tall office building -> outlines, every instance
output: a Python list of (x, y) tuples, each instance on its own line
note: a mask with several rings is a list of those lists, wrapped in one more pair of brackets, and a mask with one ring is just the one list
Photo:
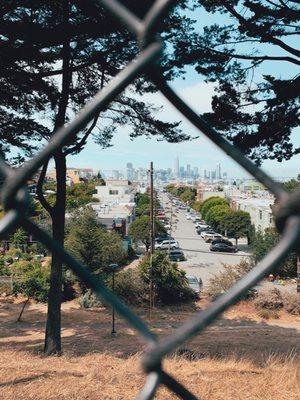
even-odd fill
[(127, 163), (126, 166), (126, 179), (132, 181), (134, 178), (134, 173), (133, 164), (131, 163)]
[(179, 170), (180, 172), (179, 165), (179, 160), (178, 155), (175, 159), (174, 166), (174, 175), (175, 177), (179, 177)]
[(221, 166), (219, 162), (218, 166), (218, 170), (216, 171), (218, 171), (217, 175), (217, 179), (221, 180), (222, 178), (221, 170)]
[(187, 177), (190, 177), (191, 175), (191, 166), (192, 165), (188, 164), (187, 165), (186, 171)]

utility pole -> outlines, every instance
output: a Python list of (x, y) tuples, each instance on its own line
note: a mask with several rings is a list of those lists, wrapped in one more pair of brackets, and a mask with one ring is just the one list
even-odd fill
[(151, 310), (154, 304), (153, 287), (153, 273), (152, 260), (154, 252), (155, 229), (155, 225), (154, 204), (154, 200), (153, 179), (153, 162), (151, 162), (150, 165), (150, 271), (149, 276), (150, 274), (149, 302), (150, 308), (149, 313), (151, 319)]

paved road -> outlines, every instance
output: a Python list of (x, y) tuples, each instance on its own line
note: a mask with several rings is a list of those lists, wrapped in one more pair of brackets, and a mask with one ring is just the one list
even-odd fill
[[(240, 252), (236, 254), (226, 253), (216, 253), (210, 252), (209, 248), (210, 244), (204, 242), (204, 241), (196, 231), (193, 222), (186, 219), (186, 212), (181, 210), (176, 215), (177, 222), (176, 227), (172, 230), (171, 234), (179, 243), (186, 257), (186, 261), (179, 263), (179, 266), (186, 271), (188, 275), (193, 275), (199, 277), (203, 280), (204, 286), (208, 282), (211, 276), (222, 270), (224, 263), (232, 265), (238, 264), (243, 257), (247, 257), (247, 253)], [(170, 208), (170, 203), (166, 195), (162, 193), (161, 202), (165, 208)]]

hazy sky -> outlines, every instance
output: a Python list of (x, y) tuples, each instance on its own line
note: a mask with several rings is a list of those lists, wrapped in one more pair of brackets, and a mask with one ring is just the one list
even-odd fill
[[(175, 157), (179, 156), (180, 166), (190, 164), (197, 167), (201, 170), (206, 169), (215, 169), (217, 164), (221, 163), (223, 171), (227, 171), (229, 177), (242, 177), (247, 175), (241, 168), (207, 139), (190, 124), (181, 115), (161, 94), (145, 95), (143, 99), (163, 108), (159, 118), (170, 121), (182, 121), (181, 127), (184, 132), (194, 136), (200, 136), (199, 139), (178, 144), (172, 144), (154, 139), (138, 138), (130, 141), (126, 127), (119, 130), (113, 141), (113, 148), (103, 149), (93, 143), (92, 138), (88, 143), (85, 149), (78, 155), (69, 157), (67, 165), (75, 167), (89, 167), (101, 170), (124, 169), (127, 162), (132, 162), (135, 167), (148, 167), (150, 161), (153, 161), (156, 168), (173, 168)], [(200, 77), (189, 67), (184, 80), (179, 78), (171, 83), (174, 88), (188, 104), (192, 106), (196, 112), (203, 113), (211, 110), (211, 98), (214, 90), (213, 85), (202, 82)], [(272, 176), (283, 177), (292, 177), (300, 173), (300, 155), (281, 163), (274, 161), (265, 161), (263, 166)], [(255, 73), (258, 79), (260, 74), (271, 73), (282, 77), (293, 72), (294, 67), (288, 63), (278, 62), (273, 62), (268, 64), (264, 63), (262, 67)], [(293, 135), (293, 143), (300, 147), (300, 129), (296, 129)], [(197, 24), (199, 30), (207, 21), (207, 16), (200, 15)], [(268, 50), (269, 54), (275, 50)]]

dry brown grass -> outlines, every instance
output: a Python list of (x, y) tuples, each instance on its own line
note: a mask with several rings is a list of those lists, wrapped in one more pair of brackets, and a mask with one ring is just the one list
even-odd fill
[[(38, 355), (10, 350), (2, 350), (1, 355), (1, 377), (0, 396), (1, 400), (74, 400), (82, 399), (97, 400), (122, 400), (133, 399), (142, 386), (145, 379), (139, 367), (139, 355), (123, 359), (106, 354), (91, 354), (79, 357), (67, 356), (46, 358)], [(262, 400), (299, 400), (300, 392), (299, 382), (300, 374), (300, 368), (292, 360), (283, 362), (271, 358), (264, 368), (256, 367), (253, 363), (245, 361), (204, 359), (196, 361), (189, 361), (177, 356), (166, 360), (164, 366), (169, 371), (203, 400), (237, 400), (241, 399)], [(165, 389), (160, 389), (157, 395), (157, 399), (164, 400), (176, 398)]]
[[(145, 345), (137, 334), (121, 320), (117, 319), (118, 336), (114, 339), (110, 338), (111, 316), (108, 309), (89, 311), (79, 309), (77, 304), (73, 302), (63, 304), (63, 343), (64, 355), (60, 357), (44, 357), (40, 352), (43, 342), (46, 306), (33, 304), (25, 312), (22, 323), (15, 323), (21, 304), (0, 299), (0, 358), (0, 400), (118, 400), (133, 399), (145, 382), (145, 377), (140, 368), (140, 357)], [(164, 363), (165, 368), (203, 400), (300, 400), (300, 362), (299, 358), (300, 340), (300, 318), (282, 314), (279, 320), (268, 322), (263, 321), (258, 316), (253, 306), (246, 301), (228, 310), (225, 315), (204, 332), (182, 347), (176, 355), (167, 359)], [(137, 310), (140, 315), (159, 336), (170, 334), (174, 328), (192, 315), (195, 310), (185, 306), (177, 309), (154, 310), (150, 322), (147, 310)], [(176, 399), (164, 389), (160, 389), (156, 398), (163, 400)]]

